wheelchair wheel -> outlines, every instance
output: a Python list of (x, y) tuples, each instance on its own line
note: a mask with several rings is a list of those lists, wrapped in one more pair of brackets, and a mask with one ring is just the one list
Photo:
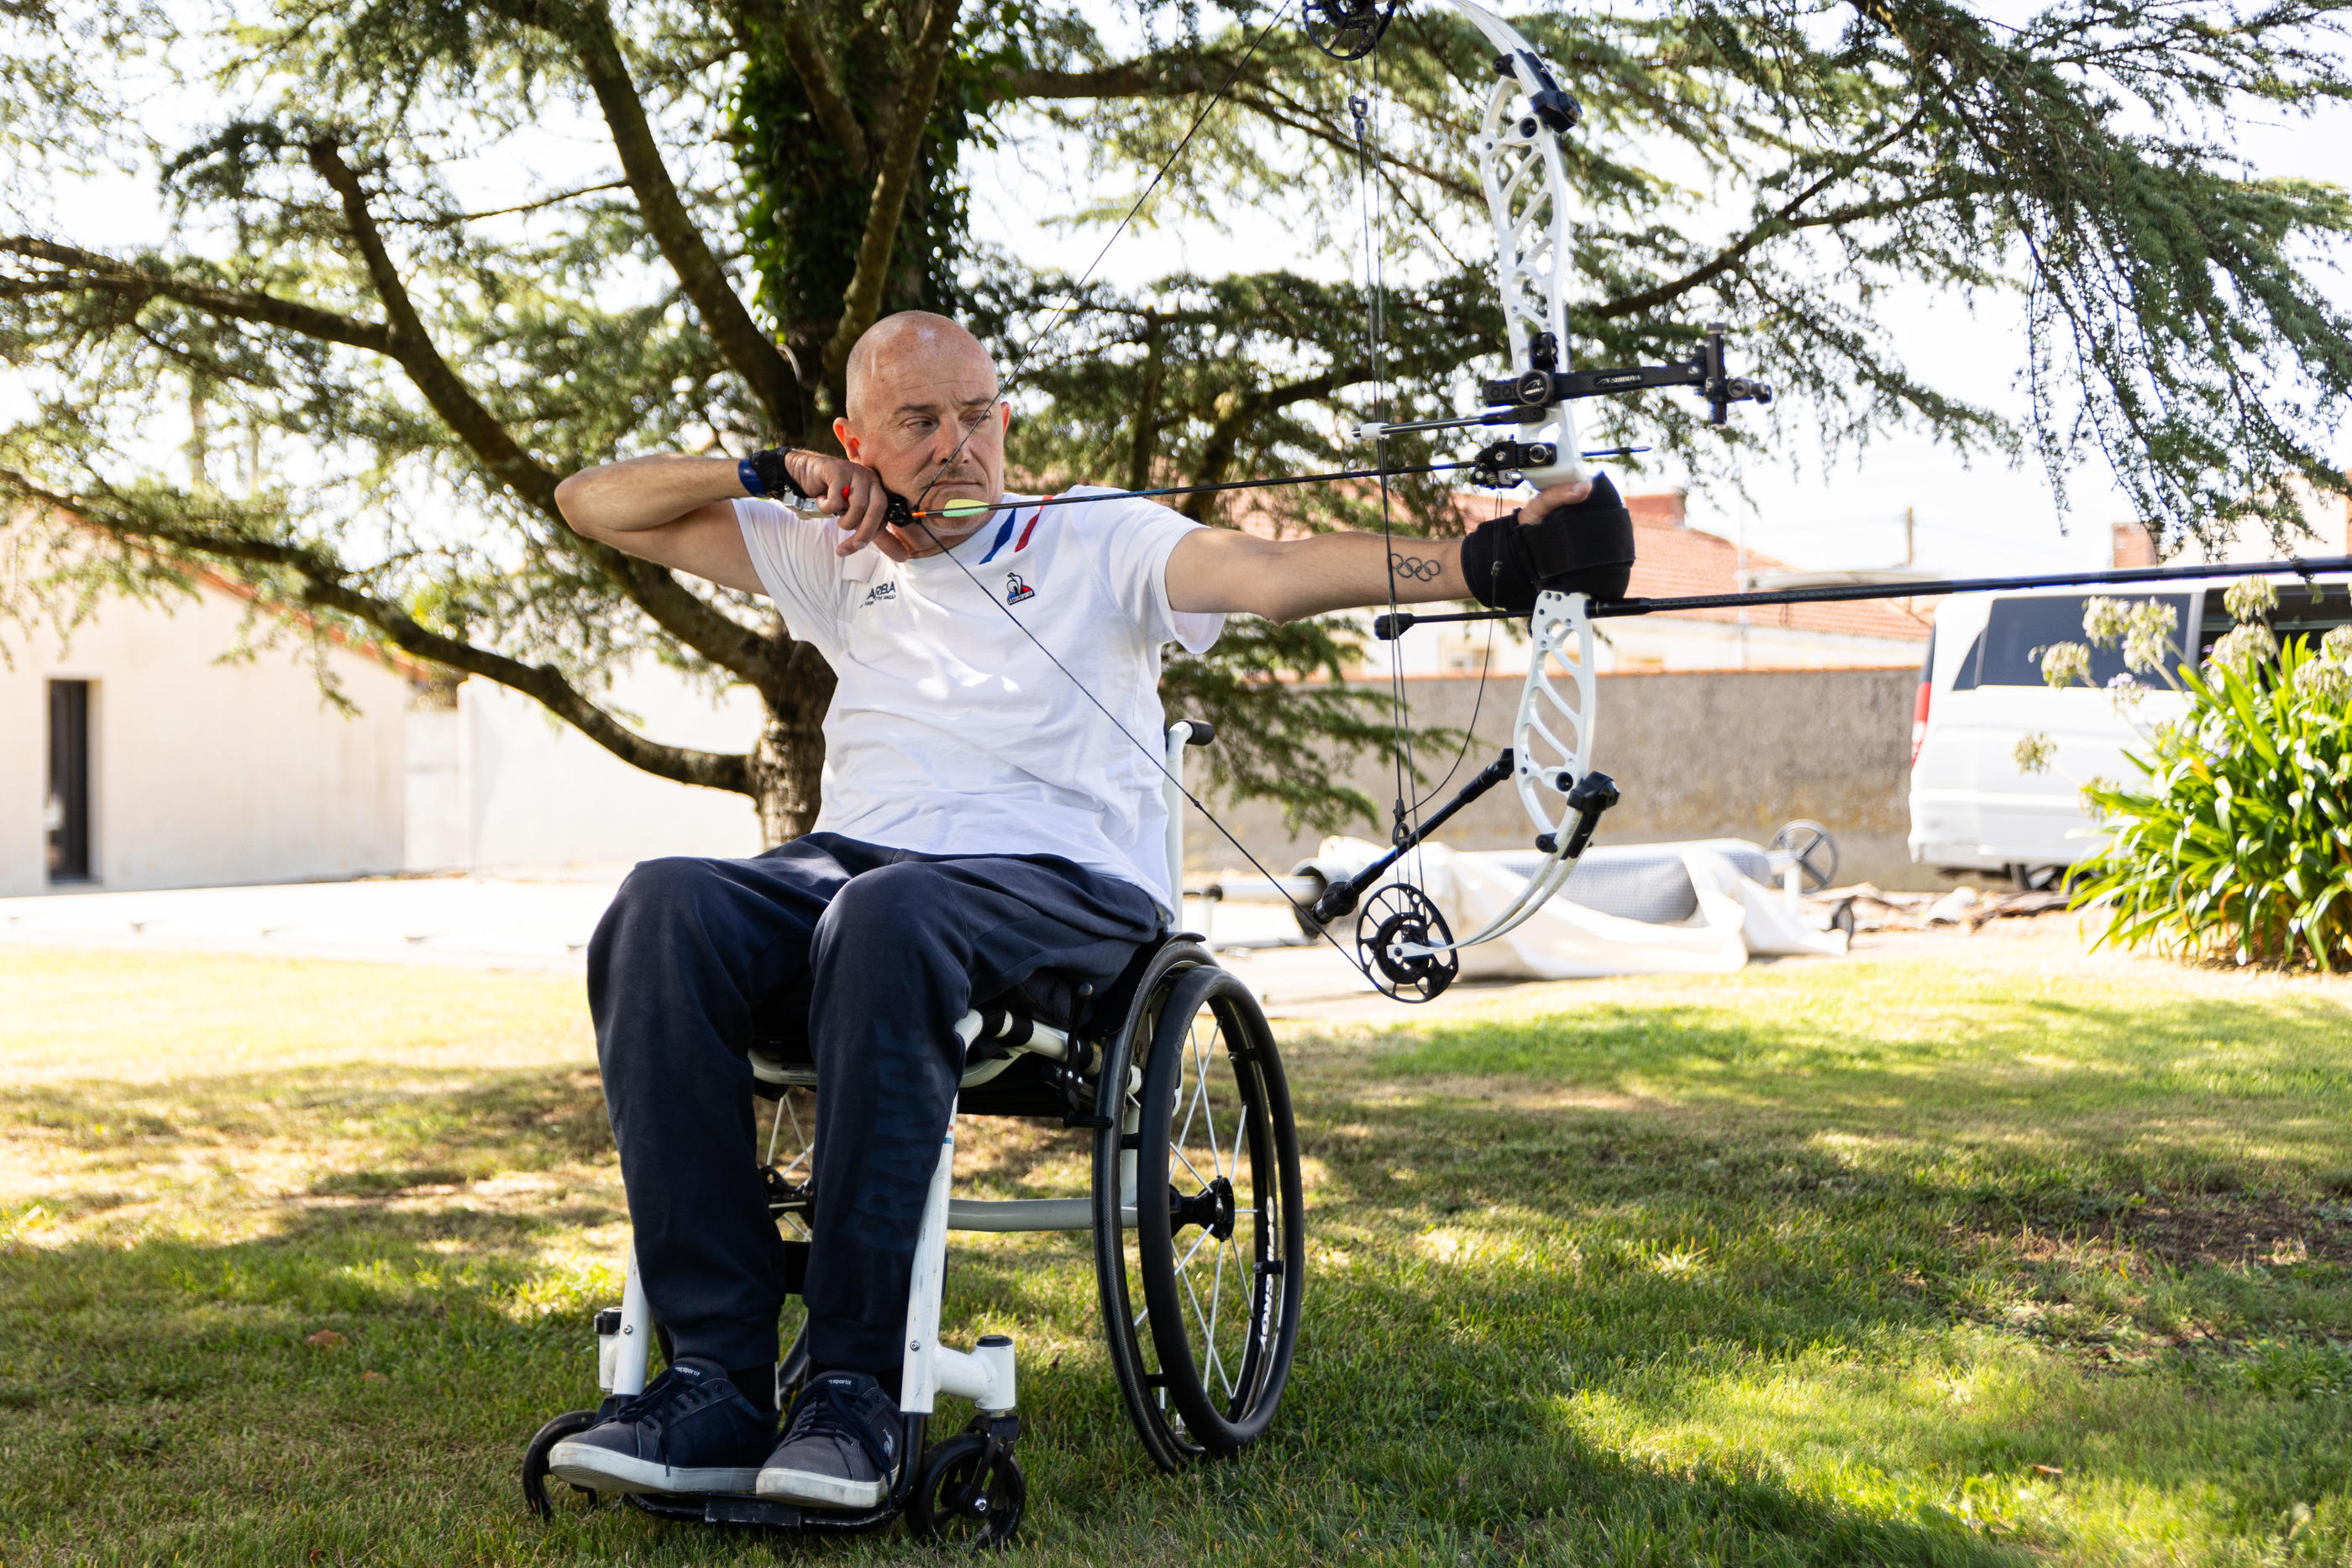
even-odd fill
[(925, 1454), (907, 1506), (908, 1523), (919, 1539), (972, 1552), (1009, 1545), (1025, 1510), (1025, 1480), (1011, 1449), (990, 1443), (984, 1437), (967, 1431), (951, 1437)]
[[(550, 1420), (536, 1433), (528, 1445), (521, 1469), (521, 1486), (527, 1508), (543, 1521), (552, 1521), (556, 1513), (548, 1491), (550, 1454), (554, 1445), (597, 1424), (599, 1411), (579, 1410), (562, 1414)], [(577, 1487), (571, 1489), (586, 1499), (588, 1508), (595, 1508), (599, 1500), (596, 1492)]]
[[(1266, 1430), (1286, 1385), (1296, 1342), (1303, 1282), (1303, 1201), (1297, 1141), (1286, 1082), (1271, 1032), (1248, 988), (1187, 945), (1167, 950), (1120, 1041), (1105, 1056), (1103, 1083), (1130, 1085), (1113, 1128), (1098, 1134), (1096, 1234), (1099, 1281), (1115, 1373), (1138, 1430), (1154, 1460), (1171, 1472), (1202, 1455), (1230, 1456)], [(1117, 1225), (1123, 1204), (1105, 1202), (1124, 1187), (1137, 1196), (1131, 1225)]]

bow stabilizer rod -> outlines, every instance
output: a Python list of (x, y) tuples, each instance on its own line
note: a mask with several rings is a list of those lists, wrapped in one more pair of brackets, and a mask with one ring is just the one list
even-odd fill
[[(2100, 570), (2006, 577), (1937, 580), (1895, 584), (1836, 585), (1743, 593), (1595, 601), (1588, 612), (1593, 618), (1621, 618), (1681, 611), (1918, 598), (2045, 587), (2114, 585), (2254, 576), (2294, 576), (2307, 579), (2320, 573), (2352, 571), (2352, 556), (2288, 558), (2266, 562)], [(1508, 610), (1480, 611), (1429, 614), (1402, 612), (1374, 617), (1373, 634), (1382, 640), (1397, 638), (1414, 625), (1518, 618)]]

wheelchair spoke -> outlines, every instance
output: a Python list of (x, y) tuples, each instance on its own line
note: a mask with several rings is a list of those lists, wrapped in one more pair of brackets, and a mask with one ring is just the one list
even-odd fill
[(1186, 1296), (1191, 1302), (1193, 1322), (1202, 1327), (1206, 1370), (1213, 1371), (1217, 1369), (1217, 1348), (1213, 1332), (1209, 1330), (1210, 1314), (1204, 1313), (1190, 1275), (1180, 1275)]
[[(1206, 1115), (1208, 1109), (1208, 1076), (1202, 1066), (1204, 1053), (1198, 1048), (1197, 1020), (1188, 1030), (1185, 1057), (1180, 1075), (1179, 1094), (1183, 1097), (1185, 1118), (1174, 1139), (1179, 1145), (1189, 1142), (1196, 1113)], [(1185, 1096), (1183, 1086), (1189, 1079), (1191, 1093)], [(1211, 1143), (1215, 1144), (1213, 1122), (1210, 1130)]]
[(1227, 1173), (1222, 1163), (1222, 1149), (1214, 1121), (1214, 1106), (1208, 1093), (1213, 1075), (1210, 1054), (1204, 1043), (1197, 1043), (1198, 1030), (1192, 1031), (1195, 1040), (1194, 1063), (1199, 1089), (1201, 1111), (1215, 1175), (1223, 1176)]
[[(1244, 1274), (1239, 1258), (1234, 1256), (1233, 1276), (1237, 1287), (1242, 1289), (1243, 1298), (1239, 1306), (1239, 1320), (1244, 1325), (1242, 1338), (1242, 1354), (1246, 1356), (1253, 1328), (1253, 1318), (1249, 1309)], [(1224, 1268), (1224, 1255), (1234, 1249), (1230, 1239), (1220, 1246), (1219, 1294), (1221, 1299)], [(1237, 1395), (1239, 1368), (1235, 1368), (1235, 1375), (1225, 1379), (1224, 1389), (1229, 1400)]]
[(1176, 1269), (1180, 1271), (1187, 1269), (1202, 1246), (1213, 1239), (1213, 1233), (1203, 1228), (1200, 1237), (1194, 1240), (1192, 1246), (1176, 1263)]
[(1201, 1187), (1207, 1188), (1211, 1184), (1211, 1178), (1203, 1176), (1198, 1171), (1181, 1147), (1171, 1143), (1171, 1154)]

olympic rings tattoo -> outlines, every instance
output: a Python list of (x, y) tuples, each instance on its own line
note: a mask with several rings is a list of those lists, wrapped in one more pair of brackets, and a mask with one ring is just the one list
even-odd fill
[(1394, 572), (1416, 581), (1428, 582), (1435, 580), (1442, 573), (1443, 568), (1440, 562), (1421, 558), (1412, 558), (1391, 553), (1390, 557), (1390, 566)]

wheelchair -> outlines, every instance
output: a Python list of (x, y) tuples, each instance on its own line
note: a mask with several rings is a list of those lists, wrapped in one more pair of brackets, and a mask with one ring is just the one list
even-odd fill
[[(1292, 1369), (1305, 1281), (1302, 1179), (1292, 1108), (1276, 1041), (1253, 993), (1190, 934), (1165, 927), (1102, 992), (1047, 973), (973, 1009), (955, 1027), (967, 1050), (960, 1092), (922, 1213), (908, 1302), (899, 1406), (907, 1459), (879, 1506), (846, 1512), (739, 1494), (623, 1493), (626, 1504), (674, 1520), (815, 1532), (854, 1532), (883, 1527), (903, 1514), (920, 1538), (982, 1547), (1009, 1542), (1025, 1510), (1013, 1340), (990, 1333), (964, 1352), (939, 1343), (948, 1231), (1090, 1231), (1109, 1364), (1144, 1450), (1166, 1472), (1238, 1453), (1271, 1426)], [(814, 1071), (804, 1034), (782, 1019), (754, 1030), (749, 1051), (758, 1096), (774, 1103), (762, 1178), (785, 1241), (787, 1293), (799, 1294), (808, 1249)], [(965, 1115), (1038, 1118), (1083, 1134), (1093, 1147), (1087, 1195), (984, 1202), (952, 1196), (955, 1125)], [(554, 1416), (529, 1442), (520, 1479), (527, 1506), (552, 1520), (549, 1453), (556, 1443), (603, 1420), (646, 1386), (656, 1345), (667, 1354), (667, 1333), (653, 1320), (632, 1252), (621, 1303), (595, 1314), (602, 1405)], [(1171, 906), (1180, 910), (1186, 747), (1212, 742), (1212, 726), (1182, 719), (1167, 730)], [(808, 1372), (805, 1324), (778, 1364), (779, 1407), (787, 1407)], [(941, 1395), (971, 1402), (975, 1414), (960, 1432), (927, 1444)]]

